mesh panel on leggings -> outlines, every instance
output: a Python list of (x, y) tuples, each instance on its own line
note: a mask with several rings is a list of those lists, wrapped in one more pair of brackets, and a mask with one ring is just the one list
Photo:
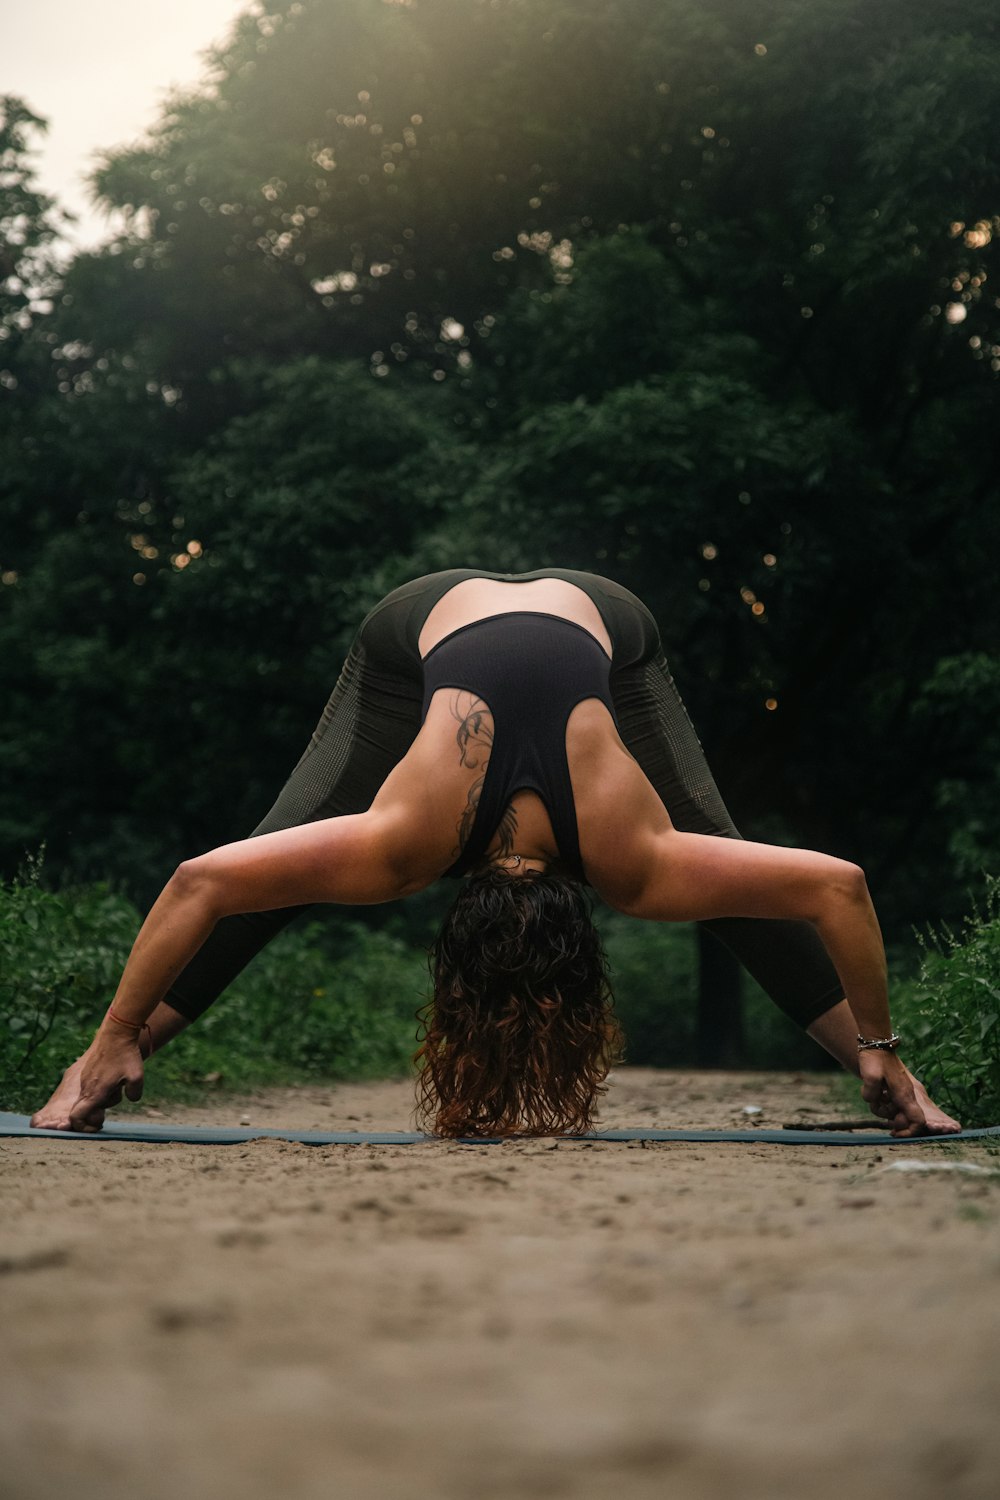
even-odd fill
[[(706, 762), (700, 742), (671, 675), (662, 647), (647, 633), (647, 650), (619, 672), (613, 690), (622, 738), (662, 800), (675, 827), (684, 832), (740, 838)], [(844, 996), (837, 973), (814, 927), (804, 922), (741, 918), (715, 918), (698, 923), (725, 945), (792, 1021), (805, 1028)], [(645, 630), (655, 632), (655, 623), (646, 619)]]
[[(676, 789), (668, 804), (674, 825), (686, 832), (701, 832), (739, 836), (709, 769), (693, 724), (681, 699), (662, 652), (643, 668), (643, 686), (655, 709), (660, 754), (669, 757)], [(653, 785), (662, 785), (658, 777)]]
[[(360, 645), (354, 644), (333, 691), (307, 747), (271, 809), (254, 831), (255, 835), (281, 830), (333, 814), (338, 790), (354, 746), (364, 671), (364, 653)], [(336, 721), (336, 733), (328, 732)]]

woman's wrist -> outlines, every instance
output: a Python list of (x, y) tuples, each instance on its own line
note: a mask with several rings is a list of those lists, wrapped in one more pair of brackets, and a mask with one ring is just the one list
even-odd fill
[(148, 1021), (135, 1021), (119, 1014), (111, 1004), (106, 1012), (99, 1029), (98, 1035), (115, 1042), (140, 1045), (143, 1032), (147, 1033), (151, 1051), (152, 1036)]
[(901, 1037), (894, 1029), (887, 1033), (883, 1032), (875, 1035), (866, 1035), (859, 1031), (857, 1035), (857, 1047), (859, 1052), (870, 1051), (883, 1051), (894, 1052), (901, 1042)]
[(858, 1050), (857, 1059), (859, 1076), (872, 1075), (885, 1075), (894, 1074), (897, 1070), (903, 1073), (907, 1071), (903, 1062), (894, 1049), (872, 1049)]
[(107, 1009), (104, 1019), (123, 1029), (129, 1029), (136, 1033), (140, 1032), (146, 1023), (145, 1019), (138, 1021), (121, 1014), (112, 1003)]

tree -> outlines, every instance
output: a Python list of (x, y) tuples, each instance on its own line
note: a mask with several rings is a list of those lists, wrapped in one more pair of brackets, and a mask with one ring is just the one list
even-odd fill
[[(865, 863), (893, 937), (930, 912), (965, 905), (963, 884), (990, 855), (993, 737), (958, 744), (949, 724), (977, 722), (1000, 629), (994, 579), (1000, 329), (990, 280), (1000, 222), (996, 21), (988, 0), (772, 0), (750, 12), (725, 0), (419, 0), (315, 0), (244, 14), (201, 87), (173, 100), (146, 144), (108, 157), (96, 181), (127, 227), (104, 248), (77, 257), (8, 368), (30, 396), (3, 500), (5, 566), (19, 574), (0, 625), (0, 683), (12, 725), (0, 834), (11, 855), (55, 828), (60, 853), (140, 879), (189, 837), (251, 822), (291, 743), (308, 731), (353, 617), (406, 574), (462, 562), (507, 569), (561, 563), (612, 573), (644, 596), (660, 618), (677, 674), (733, 812), (749, 833), (816, 844)], [(240, 718), (247, 701), (261, 704), (252, 748)], [(50, 733), (53, 713), (74, 727), (72, 746)], [(196, 729), (188, 764), (161, 749), (181, 743)]]

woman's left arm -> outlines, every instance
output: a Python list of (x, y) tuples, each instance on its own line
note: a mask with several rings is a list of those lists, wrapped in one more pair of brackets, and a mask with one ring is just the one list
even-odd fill
[(884, 1035), (889, 1022), (885, 956), (880, 931), (862, 870), (857, 865), (817, 852), (708, 835), (685, 833), (669, 828), (648, 836), (637, 859), (631, 891), (624, 903), (612, 902), (634, 916), (661, 921), (692, 921), (723, 917), (752, 917), (807, 920), (817, 927), (834, 963), (860, 1026), (872, 1028), (869, 1035)]
[[(887, 1038), (891, 1035), (886, 962), (882, 937), (863, 871), (857, 865), (816, 852), (660, 828), (643, 838), (628, 886), (616, 891), (597, 887), (610, 904), (633, 916), (655, 920), (691, 921), (722, 917), (752, 917), (807, 920), (815, 926), (835, 966), (860, 1032), (868, 1038)], [(925, 1123), (904, 1066), (892, 1051), (875, 1050), (860, 1052), (863, 1097), (871, 1103), (885, 1087), (913, 1127), (904, 1133), (915, 1133)]]

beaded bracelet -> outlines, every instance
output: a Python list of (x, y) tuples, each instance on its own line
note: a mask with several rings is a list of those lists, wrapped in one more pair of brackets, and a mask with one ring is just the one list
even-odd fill
[(881, 1050), (894, 1051), (902, 1040), (898, 1033), (894, 1032), (887, 1038), (865, 1038), (860, 1032), (857, 1037), (858, 1051), (869, 1050)]

